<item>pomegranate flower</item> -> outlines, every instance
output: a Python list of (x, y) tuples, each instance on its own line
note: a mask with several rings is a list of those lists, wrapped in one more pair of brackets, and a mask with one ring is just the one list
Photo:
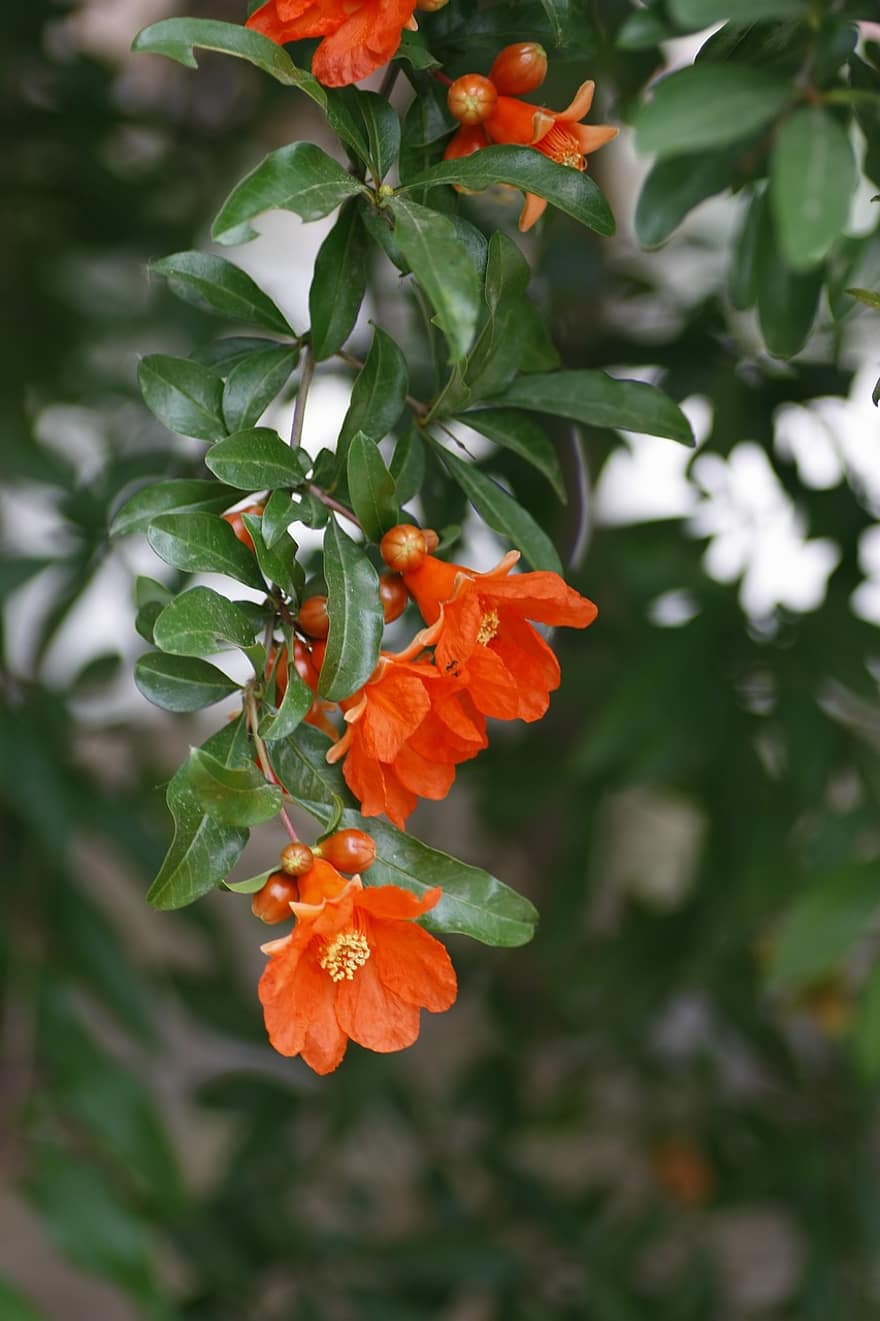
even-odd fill
[(363, 79), (388, 62), (398, 50), (403, 29), (416, 27), (414, 19), (415, 0), (269, 0), (247, 19), (247, 26), (281, 44), (311, 37), (322, 37), (312, 62), (312, 72), (319, 82), (330, 87), (344, 86)]
[(420, 1011), (443, 1012), (451, 1006), (457, 995), (456, 975), (444, 945), (413, 921), (436, 905), (442, 893), (439, 887), (427, 891), (421, 899), (398, 886), (363, 887), (358, 876), (347, 883), (329, 863), (316, 859), (313, 869), (299, 882), (302, 901), (290, 903), (297, 922), (289, 935), (262, 947), (271, 958), (260, 980), (259, 992), (270, 1042), (282, 1056), (301, 1056), (318, 1075), (335, 1071), (344, 1056), (349, 1039), (373, 1051), (385, 1053), (402, 1049), (414, 1043), (420, 1031)]

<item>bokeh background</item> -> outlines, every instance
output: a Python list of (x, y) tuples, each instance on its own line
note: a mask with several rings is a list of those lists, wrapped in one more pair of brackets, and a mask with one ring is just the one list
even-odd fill
[[(2, 503), (2, 920), (0, 924), (0, 1318), (4, 1321), (546, 1321), (867, 1321), (880, 1315), (878, 903), (879, 899), (880, 423), (870, 395), (880, 368), (879, 316), (846, 303), (824, 307), (811, 342), (792, 363), (768, 357), (751, 316), (732, 312), (725, 285), (742, 202), (729, 196), (702, 205), (661, 252), (642, 253), (632, 235), (632, 208), (644, 170), (625, 133), (594, 162), (621, 224), (615, 240), (599, 240), (557, 215), (525, 247), (565, 365), (607, 368), (658, 382), (685, 405), (700, 441), (696, 453), (651, 438), (557, 431), (573, 494), (565, 511), (508, 456), (500, 466), (558, 538), (576, 584), (600, 603), (601, 619), (587, 635), (558, 638), (565, 683), (540, 727), (500, 730), (489, 752), (463, 770), (447, 804), (419, 809), (411, 828), (527, 892), (543, 913), (537, 940), (526, 950), (494, 951), (453, 939), (461, 998), (404, 1056), (380, 1058), (352, 1047), (341, 1071), (323, 1081), (267, 1048), (255, 992), (265, 934), (243, 897), (222, 893), (176, 915), (151, 912), (142, 898), (169, 839), (162, 786), (179, 761), (226, 713), (185, 721), (152, 711), (132, 687), (134, 575), (165, 572), (144, 545), (108, 541), (109, 513), (139, 479), (195, 470), (202, 448), (173, 441), (137, 401), (136, 359), (149, 351), (188, 353), (216, 329), (145, 276), (148, 259), (206, 243), (208, 223), (233, 182), (267, 150), (300, 135), (327, 145), (326, 129), (305, 101), (234, 61), (203, 56), (198, 74), (127, 50), (138, 27), (175, 11), (169, 0), (27, 0), (0, 12)], [(258, 242), (233, 254), (302, 326), (312, 260), (326, 228), (268, 216)], [(624, 118), (657, 56), (616, 51), (609, 39), (586, 62), (554, 65), (547, 101), (561, 105), (584, 75), (599, 79), (605, 117)], [(854, 206), (848, 243), (863, 287), (880, 284), (880, 246), (868, 184)], [(350, 378), (322, 375), (310, 403), (306, 444), (327, 444), (345, 408)], [(388, 268), (374, 271), (367, 313), (398, 332), (406, 309)], [(189, 1), (188, 14), (241, 20), (235, 0)], [(250, 872), (269, 864), (281, 841), (265, 827)], [(611, 33), (630, 6), (606, 0), (596, 15)], [(498, 224), (499, 205), (481, 200), (470, 213)], [(693, 43), (667, 47), (670, 62), (690, 59)], [(473, 552), (490, 560), (495, 547), (474, 535)]]

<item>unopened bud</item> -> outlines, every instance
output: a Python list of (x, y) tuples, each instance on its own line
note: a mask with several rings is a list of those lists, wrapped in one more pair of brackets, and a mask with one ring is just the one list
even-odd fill
[(380, 553), (384, 561), (392, 570), (401, 573), (413, 570), (422, 563), (428, 550), (425, 535), (419, 528), (410, 524), (399, 524), (384, 535), (380, 543)]
[(312, 849), (307, 845), (301, 842), (292, 842), (285, 847), (281, 854), (281, 864), (285, 874), (297, 877), (305, 875), (314, 866), (314, 855)]
[(379, 594), (382, 602), (385, 624), (390, 623), (399, 618), (406, 608), (409, 600), (409, 596), (401, 578), (397, 573), (382, 573), (379, 578)]
[(534, 41), (508, 45), (498, 54), (488, 77), (501, 95), (518, 96), (536, 89), (543, 83), (547, 70), (547, 55), (544, 47)]
[(352, 828), (346, 828), (331, 835), (315, 847), (315, 852), (337, 870), (350, 875), (365, 871), (373, 864), (376, 854), (376, 846), (374, 840), (363, 831)]
[(298, 626), (310, 637), (321, 639), (327, 636), (330, 624), (327, 612), (327, 597), (322, 595), (316, 595), (306, 599), (302, 604), (296, 617)]
[(290, 903), (299, 900), (299, 888), (296, 880), (281, 870), (272, 874), (264, 886), (254, 894), (251, 907), (253, 914), (267, 924), (276, 924), (291, 918)]
[(448, 89), (448, 107), (453, 116), (462, 124), (471, 125), (481, 124), (491, 116), (496, 106), (498, 95), (496, 88), (490, 80), (478, 74), (467, 74), (455, 80)]

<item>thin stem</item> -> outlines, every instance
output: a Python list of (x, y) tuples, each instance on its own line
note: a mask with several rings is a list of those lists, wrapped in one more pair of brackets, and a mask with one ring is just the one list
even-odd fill
[(360, 529), (361, 525), (359, 520), (348, 508), (328, 494), (320, 487), (313, 483), (309, 483), (306, 487), (307, 492), (312, 495), (328, 508), (344, 517)]
[(299, 387), (296, 397), (290, 435), (290, 447), (296, 449), (301, 445), (306, 405), (314, 374), (315, 363), (310, 346), (306, 346), (303, 357), (303, 364)]
[[(272, 769), (265, 744), (258, 732), (258, 712), (253, 689), (249, 687), (246, 692), (245, 703), (248, 724), (254, 743), (260, 767), (266, 779), (271, 783), (278, 783)], [(299, 842), (299, 837), (285, 808), (281, 807), (279, 815), (292, 842)]]
[(435, 71), (432, 76), (435, 80), (448, 87), (452, 85), (453, 80), (441, 72)]
[(391, 62), (387, 67), (379, 89), (378, 94), (385, 99), (389, 100), (400, 71), (400, 65), (395, 62)]

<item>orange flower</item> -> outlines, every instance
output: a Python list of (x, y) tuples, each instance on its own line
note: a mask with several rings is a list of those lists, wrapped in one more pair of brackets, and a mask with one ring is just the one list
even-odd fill
[[(401, 829), (420, 797), (437, 800), (447, 796), (458, 764), (475, 756), (486, 744), (485, 721), (457, 680), (445, 677), (427, 661), (415, 662), (388, 655), (382, 657), (372, 678), (364, 688), (342, 703), (348, 729), (326, 756), (331, 764), (344, 758), (343, 774), (347, 784), (358, 799), (364, 816), (385, 815)], [(415, 652), (424, 650), (417, 642)]]
[[(521, 54), (531, 46), (506, 47), (496, 59), (488, 80), (499, 94), (494, 102), (486, 96), (481, 103), (487, 110), (481, 122), (474, 122), (474, 99), (461, 95), (459, 84), (467, 84), (471, 74), (455, 81), (449, 89), (449, 103), (452, 113), (461, 119), (456, 109), (466, 105), (468, 116), (447, 146), (443, 159), (458, 159), (491, 144), (513, 144), (530, 146), (557, 163), (584, 172), (588, 155), (618, 135), (618, 128), (606, 125), (587, 125), (578, 122), (590, 111), (595, 88), (594, 81), (583, 82), (568, 108), (559, 112), (529, 104), (505, 93), (505, 89), (535, 87), (544, 79), (540, 61), (533, 62), (534, 72), (524, 76)], [(527, 192), (518, 224), (524, 233), (540, 218), (547, 206), (547, 200)], [(504, 61), (508, 52), (516, 52), (517, 58)]]
[(328, 1074), (340, 1064), (350, 1039), (369, 1049), (384, 1053), (402, 1049), (414, 1043), (420, 1031), (420, 1009), (441, 1013), (451, 1006), (457, 995), (456, 976), (445, 947), (413, 920), (435, 906), (442, 895), (439, 887), (427, 891), (421, 899), (396, 885), (364, 888), (357, 876), (347, 883), (329, 863), (317, 858), (313, 868), (300, 882), (301, 902), (290, 903), (297, 920), (291, 935), (262, 947), (271, 959), (260, 980), (259, 995), (271, 1044), (280, 1054), (291, 1057), (300, 1055), (317, 1074)]
[(398, 50), (403, 28), (414, 29), (415, 0), (270, 0), (247, 19), (247, 26), (281, 44), (319, 36), (324, 38), (313, 56), (312, 73), (322, 84), (333, 87), (347, 85), (361, 80), (389, 61)]
[(519, 558), (519, 552), (511, 550), (494, 570), (484, 574), (426, 555), (421, 564), (402, 575), (429, 626), (418, 638), (423, 646), (433, 645), (436, 668), (466, 690), (480, 714), (500, 719), (519, 718), (529, 722), (539, 719), (549, 706), (549, 694), (559, 686), (559, 664), (551, 648), (527, 620), (554, 626), (586, 627), (597, 617), (596, 605), (569, 587), (555, 572), (538, 571), (507, 577)]

